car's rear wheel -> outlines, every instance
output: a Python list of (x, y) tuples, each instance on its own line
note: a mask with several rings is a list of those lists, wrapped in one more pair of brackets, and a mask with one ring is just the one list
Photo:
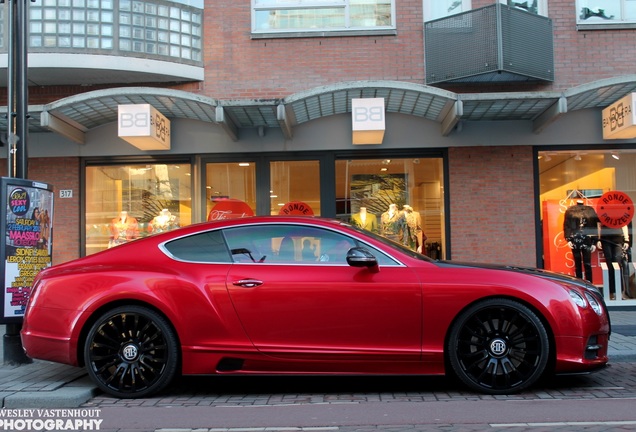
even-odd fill
[(490, 299), (472, 305), (459, 316), (452, 328), (448, 341), (447, 351), (451, 366), (457, 377), (466, 385), (472, 389), (490, 394), (503, 394), (521, 391), (532, 385), (539, 379), (546, 369), (550, 352), (549, 338), (545, 327), (536, 314), (526, 306), (516, 301), (507, 299)]
[(98, 318), (88, 332), (84, 350), (88, 374), (102, 390), (116, 397), (127, 398), (143, 397), (161, 391), (172, 381), (176, 374), (178, 362), (178, 343), (173, 329), (161, 315), (149, 308), (138, 306), (121, 306), (105, 313)]

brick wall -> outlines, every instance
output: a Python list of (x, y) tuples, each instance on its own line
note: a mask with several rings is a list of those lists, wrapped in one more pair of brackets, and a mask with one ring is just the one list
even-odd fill
[(219, 99), (237, 98), (275, 98), (284, 97), (299, 91), (327, 84), (356, 80), (395, 80), (420, 83), (424, 82), (423, 30), (422, 0), (403, 0), (397, 3), (398, 36), (320, 37), (270, 39), (251, 39), (251, 2), (230, 0), (211, 1), (207, 0), (204, 26), (205, 94)]
[[(78, 158), (69, 157), (67, 158), (30, 158), (28, 162), (28, 179), (51, 184), (54, 188), (54, 211), (52, 224), (53, 232), (53, 255), (52, 260), (53, 264), (65, 262), (80, 256), (80, 244), (79, 240), (80, 234), (80, 162)], [(58, 198), (60, 189), (73, 189), (73, 198), (63, 199)], [(5, 158), (0, 163), (0, 169), (4, 176), (8, 174)]]
[[(422, 0), (402, 0), (397, 3), (397, 36), (318, 37), (265, 39), (251, 39), (251, 2), (231, 0), (206, 0), (204, 20), (204, 41), (205, 82), (174, 85), (148, 83), (143, 85), (175, 88), (219, 99), (268, 99), (285, 97), (300, 91), (344, 81), (369, 80), (392, 80), (424, 84), (425, 78)], [(634, 73), (633, 65), (636, 58), (636, 32), (632, 30), (597, 30), (576, 31), (577, 12), (574, 0), (549, 0), (549, 12), (554, 28), (555, 83), (530, 83), (459, 85), (447, 84), (438, 86), (460, 93), (503, 91), (533, 91), (562, 90), (601, 79)], [(31, 104), (44, 104), (72, 95), (105, 88), (109, 86), (60, 86), (34, 87), (29, 90)], [(492, 5), (495, 0), (473, 0), (473, 8)], [(6, 104), (6, 95), (1, 94), (0, 104)]]
[(452, 260), (467, 261), (535, 266), (536, 262), (532, 147), (466, 147), (449, 149), (449, 169)]

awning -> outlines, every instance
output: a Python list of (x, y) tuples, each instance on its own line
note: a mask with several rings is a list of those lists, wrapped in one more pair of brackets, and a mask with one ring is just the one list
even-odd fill
[[(286, 137), (292, 138), (295, 125), (333, 115), (350, 113), (352, 98), (385, 98), (386, 112), (415, 116), (440, 124), (440, 134), (445, 136), (451, 133), (458, 121), (492, 121), (525, 120), (533, 123), (533, 130), (537, 133), (564, 114), (575, 110), (605, 107), (636, 90), (636, 75), (628, 75), (593, 82), (562, 91), (532, 92), (482, 93), (459, 94), (429, 86), (395, 81), (362, 81), (344, 82), (315, 88), (280, 99), (219, 100), (179, 90), (145, 87), (112, 88), (79, 94), (48, 104), (29, 107), (29, 131), (34, 132), (51, 131), (59, 133), (79, 143), (84, 143), (84, 134), (89, 130), (117, 120), (117, 107), (121, 104), (150, 104), (170, 119), (189, 119), (218, 124), (235, 140), (240, 140), (240, 130), (250, 128), (281, 128)], [(0, 117), (0, 131), (7, 131), (6, 106), (5, 115)]]

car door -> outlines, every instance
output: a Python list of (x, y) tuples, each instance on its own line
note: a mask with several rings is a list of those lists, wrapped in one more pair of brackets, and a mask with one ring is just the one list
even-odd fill
[(360, 245), (355, 239), (328, 229), (288, 224), (263, 225), (226, 229), (226, 239), (235, 259), (228, 275), (227, 286), (232, 302), (246, 332), (258, 350), (272, 356), (288, 358), (302, 358), (310, 355), (314, 360), (326, 357), (351, 359), (362, 358), (418, 359), (420, 354), (422, 325), (421, 284), (413, 271), (383, 254), (380, 271), (374, 272), (367, 268), (354, 267), (347, 265), (345, 257), (350, 247)]

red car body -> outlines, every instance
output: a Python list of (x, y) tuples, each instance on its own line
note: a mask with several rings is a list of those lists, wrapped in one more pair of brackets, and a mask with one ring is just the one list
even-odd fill
[[(577, 373), (595, 370), (605, 365), (611, 323), (599, 291), (582, 280), (538, 270), (436, 261), (340, 222), (317, 218), (277, 217), (246, 218), (204, 223), (149, 237), (43, 270), (36, 278), (21, 332), (24, 347), (29, 357), (88, 367), (89, 374), (103, 390), (119, 397), (141, 397), (164, 389), (176, 374), (437, 374), (454, 373), (472, 389), (497, 394), (523, 390), (547, 373)], [(293, 256), (283, 259), (283, 241), (278, 239), (286, 232), (293, 238)], [(305, 260), (300, 249), (305, 239), (313, 244), (314, 255)], [(156, 333), (163, 338), (161, 344), (150, 341)], [(117, 336), (103, 337), (114, 326)], [(151, 324), (133, 326), (133, 319)], [(489, 380), (477, 378), (486, 371)], [(522, 330), (528, 324), (537, 330)], [(534, 345), (535, 335), (542, 343)]]

